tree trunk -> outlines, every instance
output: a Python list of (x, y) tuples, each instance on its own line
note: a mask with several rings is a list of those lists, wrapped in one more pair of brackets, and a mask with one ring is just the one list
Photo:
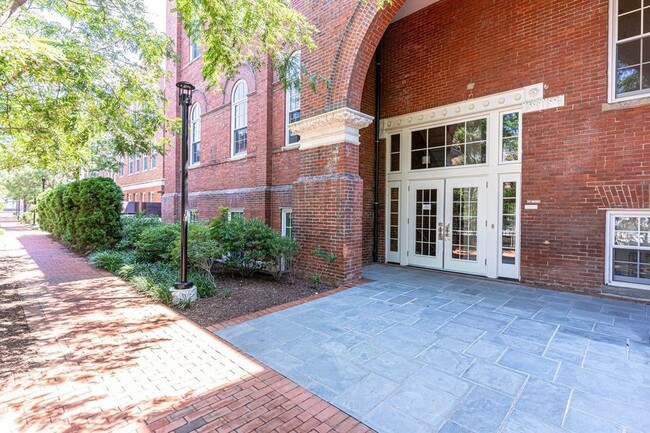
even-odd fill
[(11, 0), (8, 5), (4, 8), (0, 14), (0, 27), (3, 27), (12, 15), (21, 7), (28, 1), (26, 0)]

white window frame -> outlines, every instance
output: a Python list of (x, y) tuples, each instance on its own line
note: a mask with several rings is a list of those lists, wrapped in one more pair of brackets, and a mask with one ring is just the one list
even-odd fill
[(644, 98), (650, 98), (650, 89), (640, 90), (637, 92), (623, 96), (616, 96), (616, 82), (617, 60), (616, 55), (618, 28), (618, 4), (619, 0), (610, 0), (609, 5), (608, 48), (609, 63), (608, 72), (608, 102), (612, 103), (632, 100)]
[[(386, 143), (386, 172), (392, 174), (398, 174), (402, 172), (402, 166), (404, 159), (404, 138), (402, 132), (395, 132), (388, 135), (385, 141)], [(399, 149), (400, 161), (398, 170), (394, 171), (391, 170), (391, 155), (396, 152), (392, 152), (392, 142), (393, 136), (400, 136), (400, 151)]]
[[(285, 147), (296, 147), (300, 145), (300, 136), (296, 134), (292, 134), (289, 128), (290, 123), (290, 114), (296, 111), (300, 112), (301, 108), (301, 97), (300, 88), (296, 88), (290, 85), (286, 90), (285, 95)], [(291, 66), (298, 66), (297, 71), (292, 68), (287, 72), (291, 77), (295, 74), (301, 75), (301, 55), (300, 51), (297, 51), (291, 55), (291, 60), (296, 58), (298, 59), (296, 63), (292, 61)], [(297, 110), (295, 106), (293, 110), (291, 110), (291, 103), (294, 98), (297, 100)], [(290, 143), (291, 138), (295, 136), (299, 137), (297, 141), (293, 143)]]
[[(522, 134), (523, 126), (523, 113), (519, 110), (513, 110), (509, 111), (504, 111), (499, 113), (499, 164), (520, 164), (522, 161), (522, 142), (523, 132)], [(505, 115), (518, 113), (518, 123), (519, 121), (518, 130), (518, 153), (517, 160), (513, 161), (507, 161), (503, 160), (503, 144), (504, 140), (503, 133), (503, 119)], [(514, 138), (512, 137), (506, 137), (509, 138)]]
[[(244, 108), (245, 125), (236, 130), (247, 128), (248, 124), (248, 87), (245, 80), (242, 79), (237, 81), (233, 87), (231, 98), (231, 129), (230, 133), (231, 137), (231, 158), (242, 157), (247, 154), (248, 144), (248, 136), (247, 136), (244, 150), (237, 153), (235, 153), (235, 132), (236, 114), (237, 108), (242, 107)], [(239, 86), (243, 86), (244, 90), (244, 97), (238, 100), (235, 99)]]
[[(288, 236), (286, 232), (287, 228), (290, 228), (292, 232), (292, 236), (291, 236), (293, 239), (293, 223), (292, 208), (282, 208), (281, 211), (281, 235), (284, 237)], [(291, 214), (291, 226), (288, 227), (286, 224), (286, 216), (287, 214)]]
[(198, 222), (198, 215), (199, 217), (198, 210), (196, 209), (190, 209), (192, 210), (188, 210), (188, 222), (190, 223), (194, 223)]
[(135, 166), (134, 159), (133, 157), (129, 157), (128, 162), (129, 166), (128, 169), (128, 175), (130, 175), (134, 173), (134, 168)]
[(156, 153), (155, 151), (151, 153), (150, 160), (150, 168), (153, 169), (157, 168), (157, 151)]
[(639, 289), (650, 290), (650, 284), (646, 284), (618, 281), (614, 281), (613, 270), (613, 252), (614, 246), (613, 237), (615, 232), (614, 225), (615, 217), (625, 216), (632, 217), (642, 217), (646, 216), (650, 217), (650, 210), (646, 209), (638, 209), (634, 210), (615, 210), (607, 211), (606, 218), (605, 267), (605, 284), (617, 287), (634, 288)]
[(149, 200), (152, 204), (154, 202), (155, 192), (153, 191), (152, 190), (149, 194)]
[(244, 208), (229, 208), (228, 211), (228, 221), (231, 221), (233, 216), (233, 214), (241, 214), (242, 217), (245, 217)]
[(189, 63), (193, 62), (201, 56), (201, 49), (200, 44), (199, 42), (194, 40), (190, 37), (189, 40)]
[(144, 154), (146, 155), (142, 155), (142, 171), (146, 171), (149, 170), (149, 166), (148, 155)]
[[(521, 245), (521, 174), (503, 174), (499, 176), (498, 189), (498, 201), (499, 205), (498, 214), (498, 231), (497, 236), (498, 240), (497, 263), (498, 273), (499, 277), (514, 279), (519, 281), (520, 275)], [(503, 189), (503, 184), (510, 182), (516, 182), (515, 233), (515, 263), (511, 264), (503, 263), (502, 259), (503, 243), (503, 204), (504, 200)]]
[[(200, 164), (201, 142), (202, 127), (201, 122), (202, 111), (201, 107), (199, 103), (195, 103), (192, 107), (190, 114), (190, 137), (189, 160), (191, 166), (196, 166)], [(198, 128), (198, 137), (195, 137), (196, 131)], [(194, 114), (198, 112), (198, 116), (196, 119)], [(199, 154), (196, 160), (195, 158), (195, 153)], [(196, 153), (195, 148), (198, 148)]]
[(135, 173), (137, 173), (141, 172), (141, 162), (140, 155), (138, 154), (136, 154), (135, 159)]
[[(485, 167), (491, 165), (490, 159), (491, 153), (490, 145), (494, 146), (490, 138), (490, 129), (493, 118), (487, 113), (480, 116), (470, 116), (447, 119), (442, 122), (433, 123), (428, 126), (423, 126), (415, 127), (401, 131), (401, 152), (403, 157), (406, 149), (408, 151), (407, 155), (406, 162), (401, 161), (406, 158), (400, 158), (400, 164), (407, 164), (407, 169), (402, 171), (406, 173), (431, 172), (443, 172), (449, 170), (462, 170), (471, 167)], [(455, 166), (432, 167), (416, 169), (412, 169), (412, 156), (413, 152), (412, 143), (412, 133), (414, 132), (442, 127), (446, 127), (460, 123), (467, 123), (479, 120), (486, 120), (486, 138), (485, 142), (486, 150), (485, 154), (486, 160), (484, 163), (472, 164), (466, 164)], [(406, 147), (404, 141), (404, 133), (406, 133), (406, 139), (408, 142)], [(448, 145), (445, 143), (445, 153)], [(391, 132), (394, 136), (397, 132)], [(391, 175), (396, 172), (390, 172)], [(427, 147), (427, 150), (432, 148)]]

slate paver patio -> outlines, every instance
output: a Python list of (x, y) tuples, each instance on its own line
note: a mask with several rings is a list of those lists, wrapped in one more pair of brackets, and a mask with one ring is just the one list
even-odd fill
[(333, 295), (217, 331), (218, 335), (381, 433), (425, 432), (650, 432), (650, 305), (526, 287), (522, 285), (387, 266), (373, 265), (364, 271), (370, 282)]

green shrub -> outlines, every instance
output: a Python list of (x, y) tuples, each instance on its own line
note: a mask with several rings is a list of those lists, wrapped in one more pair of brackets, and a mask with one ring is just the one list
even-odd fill
[[(212, 220), (210, 226), (210, 233), (223, 250), (225, 257), (224, 263), (227, 267), (238, 270), (242, 276), (248, 277), (261, 270), (277, 269), (283, 254), (289, 263), (297, 253), (298, 247), (294, 240), (289, 238), (284, 238), (278, 233), (274, 231), (261, 220), (236, 217), (229, 220), (227, 216), (227, 209), (221, 209), (221, 215)], [(278, 278), (281, 272), (278, 268), (276, 272)]]
[[(199, 270), (210, 273), (215, 262), (223, 257), (224, 253), (218, 242), (211, 236), (210, 228), (202, 223), (191, 223), (188, 228), (188, 257), (188, 267), (192, 270)], [(180, 264), (180, 236), (176, 238), (171, 247), (170, 258), (173, 263)]]
[(105, 250), (91, 253), (88, 257), (89, 262), (94, 266), (108, 271), (116, 275), (125, 265), (135, 263), (133, 253), (129, 252), (112, 250)]
[(135, 256), (138, 261), (153, 262), (161, 261), (168, 262), (170, 259), (171, 246), (180, 236), (180, 228), (179, 224), (156, 224), (148, 227), (144, 228), (135, 241)]
[(129, 283), (137, 290), (145, 294), (151, 298), (167, 305), (171, 304), (172, 298), (170, 289), (178, 278), (178, 272), (172, 267), (164, 263), (135, 263), (130, 269), (130, 274), (128, 278)]
[(86, 251), (91, 250), (109, 248), (115, 245), (120, 238), (121, 232), (121, 223), (120, 216), (123, 196), (120, 188), (112, 179), (99, 177), (85, 179), (67, 184), (58, 186), (52, 190), (44, 192), (39, 196), (38, 207), (40, 212), (39, 221), (41, 227), (73, 248)]
[(209, 297), (214, 295), (217, 291), (217, 286), (214, 278), (211, 273), (205, 272), (200, 270), (196, 270), (188, 273), (188, 279), (196, 286), (198, 295), (201, 298)]
[(23, 224), (28, 225), (32, 225), (33, 221), (34, 215), (32, 211), (28, 211), (20, 214), (19, 219), (19, 221)]
[(135, 247), (135, 243), (139, 234), (145, 229), (152, 226), (162, 225), (163, 224), (158, 217), (149, 217), (138, 215), (136, 216), (122, 216), (122, 226), (121, 239), (117, 244), (117, 248), (122, 249), (131, 249)]

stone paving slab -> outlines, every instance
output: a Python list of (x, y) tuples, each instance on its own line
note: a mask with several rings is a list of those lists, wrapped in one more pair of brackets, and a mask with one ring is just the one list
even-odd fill
[(295, 307), (221, 330), (217, 334), (381, 433), (430, 432), (459, 433), (530, 432), (650, 432), (650, 305), (533, 288), (511, 283), (377, 265), (365, 269), (365, 276), (374, 281)]
[[(238, 350), (170, 309), (145, 299), (119, 279), (105, 272), (93, 268), (83, 259), (71, 253), (41, 232), (29, 230), (6, 219), (0, 221), (7, 234), (0, 236), (0, 284), (20, 284), (19, 292), (24, 299), (26, 315), (39, 357), (39, 366), (0, 379), (0, 432), (152, 432), (156, 433), (221, 432), (370, 432), (369, 428), (299, 385)], [(264, 339), (252, 338), (258, 347)], [(271, 362), (287, 361), (268, 357)]]

